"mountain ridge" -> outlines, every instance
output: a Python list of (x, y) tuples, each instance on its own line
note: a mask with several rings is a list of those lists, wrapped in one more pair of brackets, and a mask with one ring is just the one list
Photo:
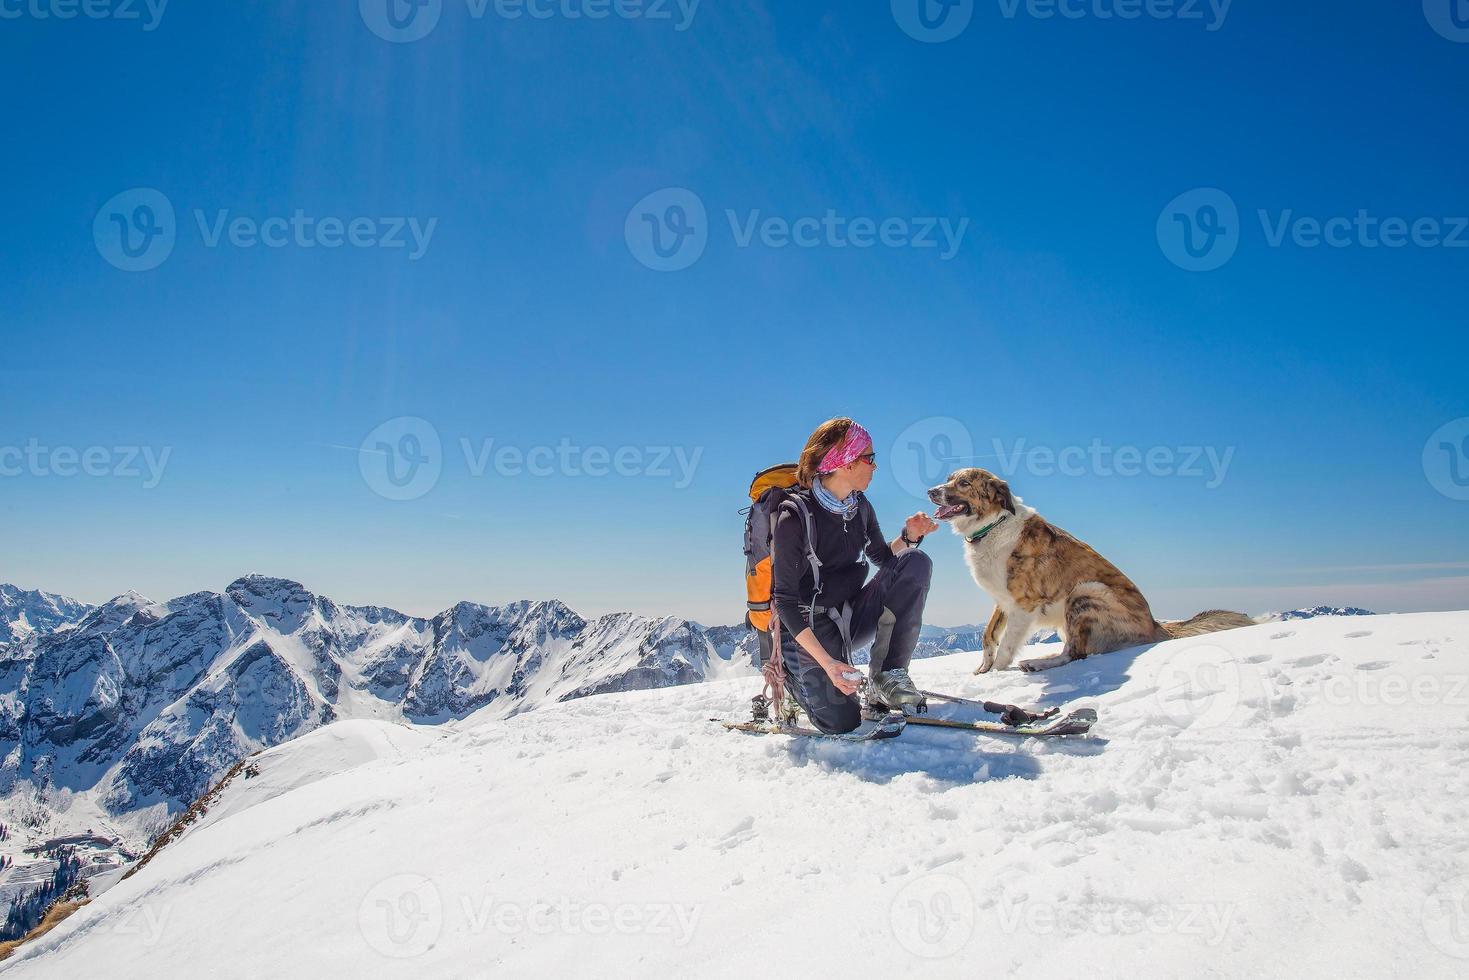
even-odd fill
[[(137, 850), (238, 760), (339, 720), (357, 718), (425, 725), (449, 723), (483, 710), (502, 718), (541, 706), (600, 693), (663, 687), (756, 671), (724, 635), (717, 646), (700, 625), (679, 618), (617, 613), (586, 619), (558, 600), (518, 600), (497, 607), (463, 601), (431, 617), (414, 617), (385, 606), (343, 606), (291, 579), (252, 573), (232, 581), (222, 592), (197, 592), (160, 602), (130, 591), (100, 605), (64, 607), (33, 598), (14, 614), (30, 625), (0, 649), (0, 821), (14, 833), (1, 849), (21, 864), (24, 848), (85, 831), (118, 842), (114, 852), (93, 854), (101, 865), (115, 864)], [(15, 882), (14, 868), (0, 871), (0, 903), (46, 868), (34, 868)], [(32, 611), (54, 607), (63, 612), (49, 633), (34, 629)]]
[(0, 647), (36, 633), (46, 633), (75, 623), (94, 608), (90, 604), (62, 595), (36, 590), (27, 590), (8, 583), (0, 583)]

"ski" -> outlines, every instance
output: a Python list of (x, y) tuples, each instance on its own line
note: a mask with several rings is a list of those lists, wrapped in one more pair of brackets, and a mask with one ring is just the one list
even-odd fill
[(847, 733), (826, 733), (799, 725), (785, 726), (770, 722), (732, 722), (715, 719), (727, 730), (756, 734), (779, 734), (859, 743), (894, 738), (901, 734), (907, 725), (935, 727), (983, 734), (1041, 738), (1083, 735), (1089, 733), (1098, 718), (1094, 709), (1082, 708), (1057, 717), (1031, 723), (1015, 725), (984, 721), (962, 721), (917, 715), (911, 717), (890, 712), (868, 729)]
[(818, 730), (797, 725), (782, 725), (769, 721), (732, 722), (715, 719), (727, 730), (758, 734), (780, 734), (860, 743), (894, 738), (901, 734), (908, 720), (898, 713), (888, 713), (869, 728), (847, 733), (826, 733)]
[(1003, 723), (1009, 726), (1032, 725), (1060, 714), (1060, 708), (1054, 707), (1042, 712), (1037, 712), (1004, 703), (977, 700), (931, 691), (919, 691), (926, 699), (972, 707), (991, 713), (1000, 715)]
[(1007, 725), (999, 722), (977, 721), (960, 721), (922, 716), (910, 716), (905, 719), (907, 724), (955, 729), (985, 734), (1025, 737), (1055, 737), (1081, 735), (1089, 732), (1097, 720), (1097, 713), (1091, 708), (1081, 708), (1060, 716), (1041, 721), (1017, 725)]

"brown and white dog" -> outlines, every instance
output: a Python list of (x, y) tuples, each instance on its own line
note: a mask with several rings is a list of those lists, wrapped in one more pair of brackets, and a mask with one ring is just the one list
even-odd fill
[(1154, 619), (1147, 601), (1134, 583), (1091, 547), (1043, 519), (1036, 511), (1013, 496), (1006, 482), (981, 468), (965, 468), (952, 473), (947, 482), (928, 491), (938, 509), (934, 519), (950, 521), (955, 532), (966, 539), (965, 552), (974, 579), (997, 604), (983, 636), (983, 658), (976, 674), (1010, 667), (1020, 649), (1037, 628), (1055, 628), (1066, 642), (1061, 654), (1022, 662), (1021, 669), (1036, 672), (1090, 656), (1138, 645), (1252, 625), (1253, 621), (1243, 614), (1218, 610), (1205, 611), (1186, 621), (1161, 623)]

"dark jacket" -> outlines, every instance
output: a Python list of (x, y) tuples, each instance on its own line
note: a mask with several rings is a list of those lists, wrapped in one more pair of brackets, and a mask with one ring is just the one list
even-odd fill
[[(818, 605), (836, 608), (853, 599), (865, 584), (868, 566), (860, 560), (864, 553), (872, 563), (879, 566), (894, 556), (890, 544), (885, 541), (871, 504), (860, 492), (857, 514), (850, 520), (821, 508), (809, 490), (798, 491), (811, 514), (815, 530), (815, 551), (821, 563), (821, 592)], [(814, 580), (809, 562), (805, 523), (794, 503), (787, 501), (779, 508), (774, 527), (773, 601), (783, 629), (793, 637), (810, 625), (800, 607), (812, 605), (815, 593)]]

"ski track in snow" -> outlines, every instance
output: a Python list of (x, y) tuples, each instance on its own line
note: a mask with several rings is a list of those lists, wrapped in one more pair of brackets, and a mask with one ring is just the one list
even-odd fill
[(726, 733), (708, 719), (744, 717), (757, 682), (743, 680), (588, 698), (505, 719), (481, 716), (433, 729), (354, 719), (324, 728), (258, 756), (259, 775), (232, 783), (204, 822), (0, 969), (8, 976), (445, 977), (547, 975), (744, 977), (771, 968), (792, 976), (893, 969), (930, 976), (1260, 977), (1457, 977), (1469, 974), (1469, 842), (1463, 807), (1469, 780), (1469, 612), (1293, 621), (1291, 633), (1267, 625), (1112, 654), (1040, 675), (972, 675), (975, 653), (914, 662), (914, 677), (925, 688), (1016, 703), (1094, 705), (1102, 717), (1091, 739), (1021, 741), (910, 727), (898, 740), (861, 744)]

